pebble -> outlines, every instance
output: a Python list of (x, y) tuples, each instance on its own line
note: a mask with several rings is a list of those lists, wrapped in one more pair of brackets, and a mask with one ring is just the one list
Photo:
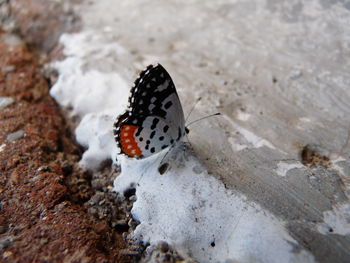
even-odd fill
[(30, 179), (28, 180), (31, 182), (35, 182), (39, 180), (40, 178), (41, 180), (42, 174), (38, 174), (40, 175), (37, 175), (33, 177)]
[(10, 97), (1, 97), (0, 95), (0, 109), (6, 108), (7, 106), (11, 105), (14, 101), (14, 99)]
[(50, 241), (46, 238), (42, 238), (40, 241), (40, 245), (44, 245), (48, 243)]
[(43, 166), (39, 167), (36, 171), (38, 172), (42, 171), (47, 172), (51, 172), (52, 171), (50, 167), (48, 166)]
[(13, 253), (10, 251), (4, 251), (3, 256), (5, 258), (12, 256)]
[(161, 252), (165, 253), (169, 251), (169, 246), (167, 242), (163, 241), (159, 241), (157, 245), (159, 248)]
[(12, 236), (6, 236), (1, 238), (0, 239), (0, 249), (5, 249), (10, 246), (13, 242), (14, 241), (14, 237)]
[(0, 152), (1, 152), (5, 149), (6, 145), (7, 144), (3, 144), (1, 145), (0, 146)]
[(6, 139), (11, 142), (15, 141), (23, 137), (24, 137), (24, 131), (22, 130), (18, 130), (18, 131), (8, 134)]
[(10, 46), (21, 46), (23, 45), (23, 41), (17, 36), (13, 34), (6, 34), (3, 38), (4, 43)]
[(6, 232), (7, 230), (7, 226), (1, 225), (0, 226), (0, 234), (2, 234)]
[(137, 199), (136, 195), (133, 195), (129, 197), (129, 201), (131, 201), (135, 202)]
[(15, 71), (16, 67), (13, 65), (7, 65), (9, 66), (4, 66), (2, 69), (3, 72), (5, 73), (9, 73)]

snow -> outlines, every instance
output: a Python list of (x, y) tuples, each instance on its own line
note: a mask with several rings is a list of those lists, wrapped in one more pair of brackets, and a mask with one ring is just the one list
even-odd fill
[[(225, 189), (224, 184), (210, 175), (189, 148), (180, 143), (177, 148), (170, 152), (164, 160), (171, 164), (167, 171), (161, 176), (158, 171), (159, 163), (166, 151), (144, 160), (131, 160), (122, 156), (117, 156), (122, 172), (115, 182), (115, 191), (122, 193), (130, 187), (136, 187), (137, 200), (132, 210), (133, 217), (141, 222), (134, 234), (136, 239), (155, 244), (161, 240), (168, 242), (177, 249), (201, 262), (219, 262), (231, 259), (241, 262), (251, 262), (255, 260), (261, 262), (314, 262), (312, 255), (302, 249), (298, 252), (294, 252), (293, 248), (298, 246), (297, 242), (289, 235), (284, 226), (284, 222), (237, 192)], [(110, 158), (115, 159), (117, 151), (112, 132), (112, 125), (117, 115), (123, 112), (129, 92), (127, 82), (117, 71), (112, 73), (99, 70), (94, 61), (110, 55), (106, 50), (103, 35), (99, 35), (100, 44), (93, 43), (91, 47), (86, 40), (91, 37), (92, 32), (83, 32), (76, 34), (63, 36), (61, 41), (64, 46), (65, 60), (52, 64), (59, 71), (59, 78), (50, 93), (61, 105), (72, 108), (72, 114), (82, 118), (76, 130), (77, 141), (87, 148), (79, 165), (86, 169), (97, 170), (103, 160)], [(240, 131), (244, 133), (248, 139), (259, 147), (267, 143), (241, 128)], [(95, 37), (100, 33), (94, 32)], [(118, 57), (118, 51), (114, 56)]]
[(305, 168), (304, 167), (304, 165), (302, 163), (298, 162), (292, 162), (280, 161), (279, 163), (278, 161), (277, 168), (275, 170), (277, 174), (283, 177), (285, 177), (290, 170), (298, 168), (297, 169)]
[(67, 56), (65, 60), (53, 63), (52, 66), (58, 71), (60, 75), (57, 81), (50, 91), (51, 96), (55, 98), (62, 106), (71, 108), (73, 116), (78, 116), (81, 120), (76, 130), (76, 138), (79, 144), (87, 148), (79, 165), (88, 170), (97, 170), (102, 162), (107, 159), (111, 158), (115, 159), (117, 151), (113, 141), (112, 126), (115, 119), (125, 109), (127, 102), (129, 90), (129, 86), (125, 80), (118, 74), (114, 72), (105, 72), (104, 64), (102, 62), (124, 53), (122, 48), (110, 43), (94, 32), (86, 32), (81, 34), (65, 35), (61, 36), (61, 43), (65, 46), (64, 55)]
[(136, 187), (137, 200), (134, 204), (132, 211), (133, 216), (140, 222), (135, 231), (135, 238), (141, 240), (155, 244), (159, 241), (165, 240), (182, 252), (193, 257), (200, 262), (249, 262), (314, 262), (312, 255), (302, 249), (298, 252), (293, 252), (293, 247), (300, 247), (297, 243), (287, 232), (284, 226), (284, 222), (237, 192), (227, 190), (222, 182), (217, 180), (209, 174), (198, 160), (193, 152), (184, 144), (180, 144), (162, 161), (170, 163), (168, 170), (163, 176), (158, 173), (158, 168), (165, 153), (139, 161), (123, 158), (121, 164), (122, 173), (115, 181), (115, 191), (122, 193), (130, 188)]
[(334, 210), (326, 211), (323, 214), (324, 218), (324, 222), (318, 224), (317, 228), (320, 233), (327, 235), (327, 234), (350, 235), (350, 204), (341, 204), (343, 205), (338, 205), (332, 208)]

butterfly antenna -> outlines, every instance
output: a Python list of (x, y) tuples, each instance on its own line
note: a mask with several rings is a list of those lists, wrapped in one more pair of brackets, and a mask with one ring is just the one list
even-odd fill
[(165, 173), (167, 170), (169, 166), (169, 163), (163, 163), (164, 160), (170, 152), (174, 147), (174, 144), (172, 144), (167, 150), (167, 151), (163, 157), (162, 158), (159, 164), (158, 170), (161, 175)]
[(192, 149), (193, 149), (193, 147), (189, 139), (188, 134), (186, 131), (185, 135), (189, 144)]
[(201, 97), (199, 97), (196, 102), (193, 106), (186, 118), (185, 120), (185, 124), (186, 123), (191, 114), (198, 103), (201, 99)]
[(185, 126), (187, 127), (197, 122), (210, 117), (221, 115), (221, 113), (217, 112), (219, 113), (217, 113), (203, 117), (199, 119), (193, 121), (187, 125)]

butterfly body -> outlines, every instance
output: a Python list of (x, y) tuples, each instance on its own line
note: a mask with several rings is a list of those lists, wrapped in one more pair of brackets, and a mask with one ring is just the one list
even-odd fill
[(114, 132), (115, 138), (121, 153), (133, 158), (145, 158), (173, 145), (180, 140), (188, 131), (185, 126), (184, 116), (181, 104), (173, 82), (167, 71), (159, 64), (155, 66), (151, 65), (141, 72), (139, 78), (136, 79), (134, 87), (131, 90), (131, 94), (129, 98), (129, 107), (123, 114), (118, 117), (114, 125)]

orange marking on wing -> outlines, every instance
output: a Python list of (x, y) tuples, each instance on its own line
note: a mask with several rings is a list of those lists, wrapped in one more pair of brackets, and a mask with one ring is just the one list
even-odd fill
[(138, 156), (136, 157), (140, 157), (142, 156), (142, 152), (140, 148), (138, 146), (134, 136), (135, 132), (139, 127), (138, 126), (128, 125), (123, 125), (120, 131), (121, 145), (122, 151), (126, 154), (131, 157)]

